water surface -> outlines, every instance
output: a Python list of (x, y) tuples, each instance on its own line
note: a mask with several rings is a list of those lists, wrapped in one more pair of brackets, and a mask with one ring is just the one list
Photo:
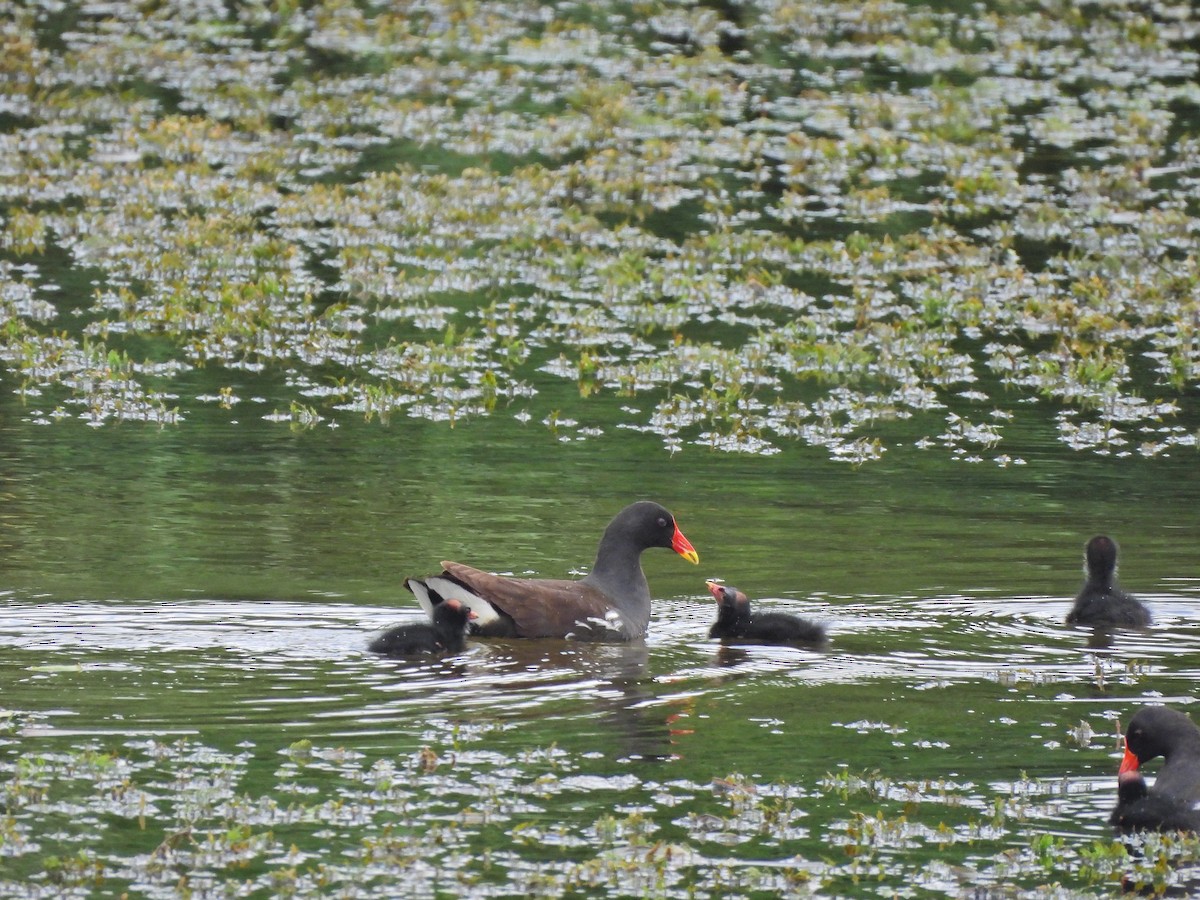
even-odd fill
[[(1105, 818), (1114, 801), (1119, 723), (1144, 701), (1190, 705), (1200, 650), (1193, 634), (1200, 575), (1191, 564), (1187, 524), (1198, 498), (1182, 464), (1169, 482), (1075, 459), (990, 471), (929, 464), (916, 450), (905, 464), (855, 471), (797, 453), (745, 458), (649, 453), (590, 444), (552, 449), (530, 470), (528, 430), (514, 421), (419, 434), (364, 428), (282, 435), (267, 425), (157, 432), (17, 429), (8, 445), (3, 660), (7, 733), (0, 738), (12, 790), (4, 893), (18, 897), (59, 878), (102, 895), (127, 889), (171, 897), (180, 880), (272, 892), (283, 879), (303, 893), (325, 882), (345, 891), (521, 893), (577, 889), (625, 896), (650, 889), (863, 891), (862, 878), (889, 892), (911, 884), (953, 896), (975, 885), (1036, 884), (1049, 873), (1087, 891), (1084, 848), (1109, 845)], [(665, 551), (644, 556), (655, 599), (650, 636), (637, 646), (588, 646), (556, 641), (474, 641), (456, 658), (410, 662), (381, 660), (364, 651), (372, 633), (420, 615), (400, 580), (451, 556), (503, 571), (558, 577), (585, 570), (604, 522), (624, 500), (648, 493), (670, 504), (702, 557), (697, 569)], [(1122, 578), (1154, 608), (1155, 628), (1105, 639), (1061, 623), (1080, 580), (1082, 543), (1107, 515), (1125, 550)], [(715, 575), (743, 587), (762, 606), (821, 619), (834, 635), (829, 651), (720, 646), (706, 637), (714, 609), (702, 581)], [(73, 441), (107, 451), (71, 465)]]
[[(1196, 885), (1196, 840), (1155, 837), (1127, 848), (1108, 834), (1122, 724), (1144, 702), (1191, 708), (1197, 674), (1197, 308), (1200, 163), (1195, 10), (1172, 4), (622, 3), (15, 4), (0, 3), (0, 896), (961, 896), (972, 892), (1107, 896), (1123, 877), (1187, 892)], [(608, 518), (643, 496), (666, 503), (701, 554), (699, 568), (658, 550), (644, 556), (655, 607), (648, 639), (630, 646), (475, 640), (455, 658), (395, 662), (364, 651), (374, 632), (419, 615), (402, 582), (452, 558), (501, 572), (560, 578), (585, 573)], [(1122, 543), (1121, 580), (1154, 609), (1152, 629), (1106, 636), (1064, 626), (1087, 538), (1103, 531)], [(737, 584), (762, 607), (820, 618), (834, 635), (827, 652), (716, 645), (705, 578)]]

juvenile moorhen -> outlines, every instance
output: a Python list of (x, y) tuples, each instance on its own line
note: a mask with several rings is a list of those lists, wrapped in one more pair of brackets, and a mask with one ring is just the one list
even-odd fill
[(475, 613), (455, 599), (438, 603), (433, 613), (431, 623), (417, 623), (393, 627), (372, 640), (368, 647), (369, 651), (392, 657), (405, 657), (426, 654), (453, 654), (461, 652), (464, 647), (467, 627)]
[(785, 613), (774, 612), (752, 613), (747, 595), (736, 588), (708, 580), (706, 585), (718, 603), (718, 617), (708, 636), (729, 643), (785, 644), (810, 647), (824, 645), (827, 641), (826, 631), (820, 624)]
[(1145, 627), (1151, 624), (1151, 614), (1143, 604), (1120, 588), (1115, 579), (1118, 551), (1118, 545), (1112, 538), (1100, 535), (1089, 540), (1085, 548), (1085, 583), (1075, 600), (1074, 605), (1066, 619), (1067, 624), (1076, 624), (1127, 627)]
[(693, 564), (699, 561), (697, 552), (678, 527), (672, 514), (658, 503), (641, 500), (625, 508), (612, 519), (602, 536), (590, 574), (579, 580), (513, 578), (491, 574), (457, 562), (443, 561), (443, 573), (422, 579), (410, 578), (405, 583), (424, 610), (431, 614), (440, 597), (459, 600), (477, 615), (470, 632), (483, 637), (564, 638), (592, 641), (628, 641), (643, 637), (649, 625), (651, 594), (639, 561), (643, 551), (652, 547), (670, 548)]

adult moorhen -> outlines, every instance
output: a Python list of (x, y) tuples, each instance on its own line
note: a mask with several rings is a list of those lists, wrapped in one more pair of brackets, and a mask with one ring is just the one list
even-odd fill
[(1151, 624), (1151, 614), (1143, 604), (1120, 588), (1115, 579), (1118, 551), (1117, 543), (1109, 537), (1100, 535), (1089, 540), (1085, 548), (1085, 584), (1074, 601), (1074, 605), (1066, 619), (1067, 624), (1132, 627), (1145, 627)]
[(718, 616), (708, 635), (728, 643), (788, 644), (813, 647), (827, 643), (827, 633), (822, 625), (789, 614), (776, 612), (752, 613), (747, 595), (736, 588), (708, 580), (706, 585), (718, 603)]
[(477, 615), (471, 626), (471, 633), (482, 636), (534, 638), (548, 637), (596, 641), (628, 641), (643, 637), (649, 625), (651, 594), (639, 560), (644, 549), (654, 547), (670, 548), (692, 563), (699, 563), (698, 554), (678, 527), (672, 514), (658, 503), (643, 500), (626, 507), (612, 519), (601, 538), (591, 573), (579, 580), (513, 578), (491, 574), (457, 562), (444, 561), (441, 575), (405, 580), (421, 607), (431, 614), (441, 598), (459, 600)]
[[(1118, 803), (1108, 821), (1123, 833), (1146, 830), (1200, 830), (1200, 729), (1183, 713), (1163, 706), (1148, 706), (1138, 711), (1129, 722), (1125, 735), (1125, 752), (1118, 774)], [(1139, 771), (1140, 765), (1159, 756), (1165, 757), (1153, 787), (1148, 788)]]
[(455, 599), (438, 603), (432, 615), (432, 623), (418, 623), (394, 627), (372, 640), (368, 647), (369, 651), (392, 657), (405, 657), (426, 654), (452, 654), (460, 652), (464, 649), (467, 626), (475, 613)]

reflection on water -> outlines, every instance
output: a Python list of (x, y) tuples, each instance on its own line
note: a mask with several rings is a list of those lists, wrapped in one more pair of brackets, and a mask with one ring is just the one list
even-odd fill
[[(6, 374), (0, 381), (0, 897), (96, 893), (393, 896), (677, 895), (946, 894), (1116, 884), (1083, 876), (1104, 863), (1081, 842), (1106, 835), (1122, 719), (1144, 701), (1193, 707), (1200, 671), (1195, 378), (1195, 17), (1185, 4), (1064, 4), (613, 4), (5, 4), (4, 174), (0, 260)], [(451, 557), (489, 569), (559, 577), (587, 568), (612, 513), (643, 495), (670, 506), (702, 557), (700, 572), (652, 551), (644, 561), (658, 603), (647, 643), (626, 647), (476, 641), (455, 658), (396, 663), (364, 652), (370, 634), (416, 614), (401, 581)], [(1106, 633), (1064, 626), (1084, 540), (1102, 530), (1122, 542), (1122, 582), (1154, 609), (1152, 630)], [(828, 650), (721, 646), (709, 640), (708, 576), (830, 626)], [(163, 430), (110, 416), (146, 389), (185, 417)], [(389, 422), (363, 421), (367, 400), (396, 404)], [(709, 452), (769, 440), (776, 455)], [(440, 397), (404, 407), (398, 385)], [(487, 395), (491, 415), (459, 415)]]
[[(706, 638), (713, 604), (695, 596), (658, 600), (649, 639), (634, 645), (579, 644), (562, 641), (473, 641), (454, 658), (396, 661), (365, 652), (370, 635), (417, 612), (316, 601), (195, 600), (128, 603), (33, 603), (9, 596), (0, 619), (1, 674), (16, 731), (0, 741), (0, 752), (34, 739), (43, 747), (148, 740), (162, 751), (189, 734), (277, 769), (279, 752), (313, 741), (322, 755), (312, 763), (357, 783), (379, 779), (396, 758), (431, 774), (410, 801), (436, 819), (449, 803), (463, 824), (521, 810), (560, 821), (559, 832), (542, 838), (574, 845), (591, 829), (659, 827), (659, 810), (701, 845), (737, 847), (765, 832), (790, 854), (809, 853), (809, 874), (825, 870), (822, 846), (862, 847), (861, 809), (897, 803), (908, 811), (887, 840), (891, 862), (901, 872), (910, 853), (932, 841), (1010, 845), (1029, 828), (1066, 839), (1103, 838), (1114, 797), (1120, 720), (1149, 698), (1189, 705), (1200, 638), (1189, 625), (1198, 612), (1195, 592), (1146, 595), (1159, 624), (1143, 632), (1117, 632), (1097, 651), (1090, 629), (1063, 626), (1070, 597), (909, 596), (850, 603), (764, 599), (759, 604), (823, 620), (833, 639), (824, 653), (785, 647), (724, 646)], [(323, 791), (320, 783), (293, 786), (285, 763), (277, 791)], [(258, 810), (256, 822), (284, 829), (283, 813)], [(352, 814), (372, 828), (376, 812)], [(714, 816), (708, 794), (729, 810)], [(946, 815), (959, 824), (940, 832)], [(470, 793), (486, 785), (488, 801)], [(526, 864), (513, 859), (510, 878)]]
[[(1194, 669), (1178, 667), (1200, 649), (1200, 637), (1189, 624), (1199, 613), (1195, 597), (1145, 594), (1159, 624), (1147, 630), (1098, 633), (1089, 628), (1063, 626), (1068, 598), (970, 598), (958, 596), (899, 599), (883, 604), (770, 603), (827, 622), (834, 638), (827, 652), (772, 646), (726, 646), (705, 637), (711, 605), (685, 599), (659, 601), (648, 641), (629, 645), (597, 645), (565, 641), (471, 640), (463, 653), (449, 658), (385, 659), (364, 651), (371, 633), (419, 615), (387, 609), (278, 601), (178, 601), (131, 604), (29, 604), (9, 599), (0, 622), (0, 638), (18, 685), (7, 694), (10, 705), (39, 685), (76, 679), (91, 688), (135, 689), (150, 714), (145, 724), (171, 725), (179, 710), (165, 694), (228, 691), (208, 712), (207, 721), (243, 721), (249, 714), (294, 728), (336, 725), (339, 735), (392, 733), (424, 715), (481, 714), (519, 721), (546, 715), (575, 720), (587, 732), (646, 736), (641, 720), (649, 709), (660, 724), (678, 704), (738, 687), (802, 685), (812, 689), (873, 685), (881, 702), (956, 684), (988, 682), (1006, 688), (1060, 684), (1078, 690), (1079, 696), (1057, 695), (1058, 701), (1114, 699), (1103, 692), (1115, 684), (1136, 686), (1146, 674), (1189, 675)], [(86, 724), (86, 712), (75, 710), (71, 721), (76, 730)]]
[[(1191, 524), (1200, 495), (1190, 477), (1137, 481), (1088, 463), (965, 474), (916, 456), (836, 479), (804, 457), (622, 456), (584, 443), (528, 463), (528, 433), (490, 420), (461, 442), (425, 444), (428, 432), (406, 430), (272, 436), (261, 443), (218, 431), (188, 433), (20, 433), (2, 464), (0, 639), (0, 768), (11, 775), (23, 754), (109, 752), (152, 768), (162, 752), (247, 755), (243, 792), (286, 805), (293, 789), (324, 798), (315, 819), (332, 819), (354, 786), (386, 781), (390, 766), (411, 793), (396, 800), (441, 822), (503, 815), (547, 846), (600, 847), (597, 857), (646, 859), (643, 838), (717, 861), (727, 885), (758, 872), (743, 890), (788, 893), (787, 862), (802, 857), (805, 873), (838, 872), (828, 848), (851, 846), (850, 868), (870, 857), (896, 888), (924, 876), (923, 848), (952, 831), (954, 870), (932, 880), (961, 887), (962, 871), (995, 885), (1011, 875), (978, 854), (1023, 852), (1031, 835), (1100, 839), (1114, 795), (1117, 725), (1138, 704), (1159, 700), (1189, 707), (1200, 672), (1200, 573), (1191, 567)], [(420, 615), (400, 582), (450, 557), (498, 570), (559, 577), (587, 567), (611, 512), (647, 493), (668, 504), (701, 554), (700, 572), (661, 551), (642, 559), (656, 600), (649, 638), (636, 646), (474, 640), (455, 658), (396, 662), (365, 652), (371, 634)], [(1062, 623), (1081, 580), (1078, 556), (1094, 522), (1111, 520), (1114, 497), (1121, 506), (1122, 582), (1151, 606), (1156, 626), (1107, 638)], [(715, 613), (703, 581), (720, 576), (755, 595), (757, 605), (822, 621), (833, 639), (823, 652), (782, 647), (725, 647), (706, 638)], [(304, 740), (347, 768), (346, 783), (279, 775), (279, 755)], [(346, 854), (383, 837), (397, 811), (366, 797), (352, 812), (377, 830), (347, 833)], [(508, 855), (508, 872), (539, 874), (518, 841), (481, 833), (467, 839)], [(480, 859), (443, 834), (437, 872), (468, 872)], [(407, 774), (427, 750), (442, 761), (428, 785)], [(272, 810), (252, 822), (283, 834), (288, 814)], [(836, 894), (866, 871), (829, 875)], [(353, 866), (341, 875), (343, 885), (373, 885)], [(537, 892), (520, 880), (505, 882), (510, 895)], [(229, 834), (229, 821), (216, 812), (207, 827)], [(154, 828), (182, 827), (163, 812)], [(857, 812), (886, 819), (867, 828)]]

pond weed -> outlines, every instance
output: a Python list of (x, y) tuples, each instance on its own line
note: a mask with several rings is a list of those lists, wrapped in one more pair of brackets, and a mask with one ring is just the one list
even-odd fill
[[(1189, 266), (1196, 137), (1183, 110), (1195, 99), (1178, 77), (1185, 28), (1173, 19), (1108, 10), (1085, 23), (1070, 8), (997, 9), (990, 15), (923, 9), (754, 9), (732, 23), (709, 10), (649, 9), (636, 23), (619, 11), (594, 20), (566, 8), (548, 16), (472, 7), (450, 12), (351, 9), (332, 2), (306, 13), (283, 8), (213, 19), (155, 11), (126, 39), (84, 14), (50, 57), (39, 45), (45, 14), (18, 15), (9, 26), (7, 63), (21, 115), (2, 139), (13, 144), (17, 169), (4, 202), (4, 242), (12, 259), (61, 254), (100, 273), (102, 302), (88, 308), (83, 328), (118, 349), (125, 335), (157, 332), (176, 366), (334, 366), (351, 391), (316, 403), (326, 420), (342, 408), (386, 425), (397, 406), (444, 423), (493, 412), (539, 372), (575, 380), (582, 401), (617, 410), (620, 399), (645, 394), (651, 409), (696, 373), (684, 349), (722, 330), (721, 345), (735, 358), (788, 320), (787, 309), (829, 310), (807, 350), (754, 362), (755, 380), (789, 393), (806, 392), (805, 380), (869, 391), (881, 377), (940, 394), (1000, 361), (961, 349), (962, 338), (1007, 347), (1000, 406), (1023, 421), (1028, 395), (1088, 413), (1102, 396), (1131, 401), (1130, 422), (1144, 397), (1183, 398), (1195, 372), (1191, 293), (1158, 259)], [(84, 402), (87, 422), (185, 423), (192, 401), (134, 371), (117, 399), (87, 399), (82, 388), (11, 351), (4, 356), (30, 388), (46, 392), (29, 417)], [(422, 344), (430, 327), (459, 348), (473, 316), (498, 300), (512, 311), (468, 342), (455, 390), (480, 394), (447, 398), (435, 378), (394, 393), (371, 369), (384, 343)], [(879, 459), (894, 441), (886, 413), (827, 447), (831, 458)], [(777, 440), (700, 440), (700, 423), (682, 424), (667, 446), (693, 442), (752, 454), (776, 452)], [(708, 434), (761, 436), (764, 411), (727, 406)], [(579, 371), (556, 373), (530, 357), (541, 348), (579, 362)], [(1068, 447), (1104, 453), (1112, 448), (1071, 431), (1057, 435)], [(640, 378), (632, 369), (657, 358), (678, 378)], [(49, 336), (26, 316), (29, 332), (5, 345)], [(1047, 356), (1038, 336), (1060, 335), (1061, 349)], [(1180, 442), (1144, 440), (1147, 456)], [(1157, 368), (1161, 384), (1148, 383), (1142, 361)], [(805, 300), (797, 284), (828, 286)], [(910, 328), (913, 305), (930, 332)], [(321, 314), (341, 302), (352, 315)]]

